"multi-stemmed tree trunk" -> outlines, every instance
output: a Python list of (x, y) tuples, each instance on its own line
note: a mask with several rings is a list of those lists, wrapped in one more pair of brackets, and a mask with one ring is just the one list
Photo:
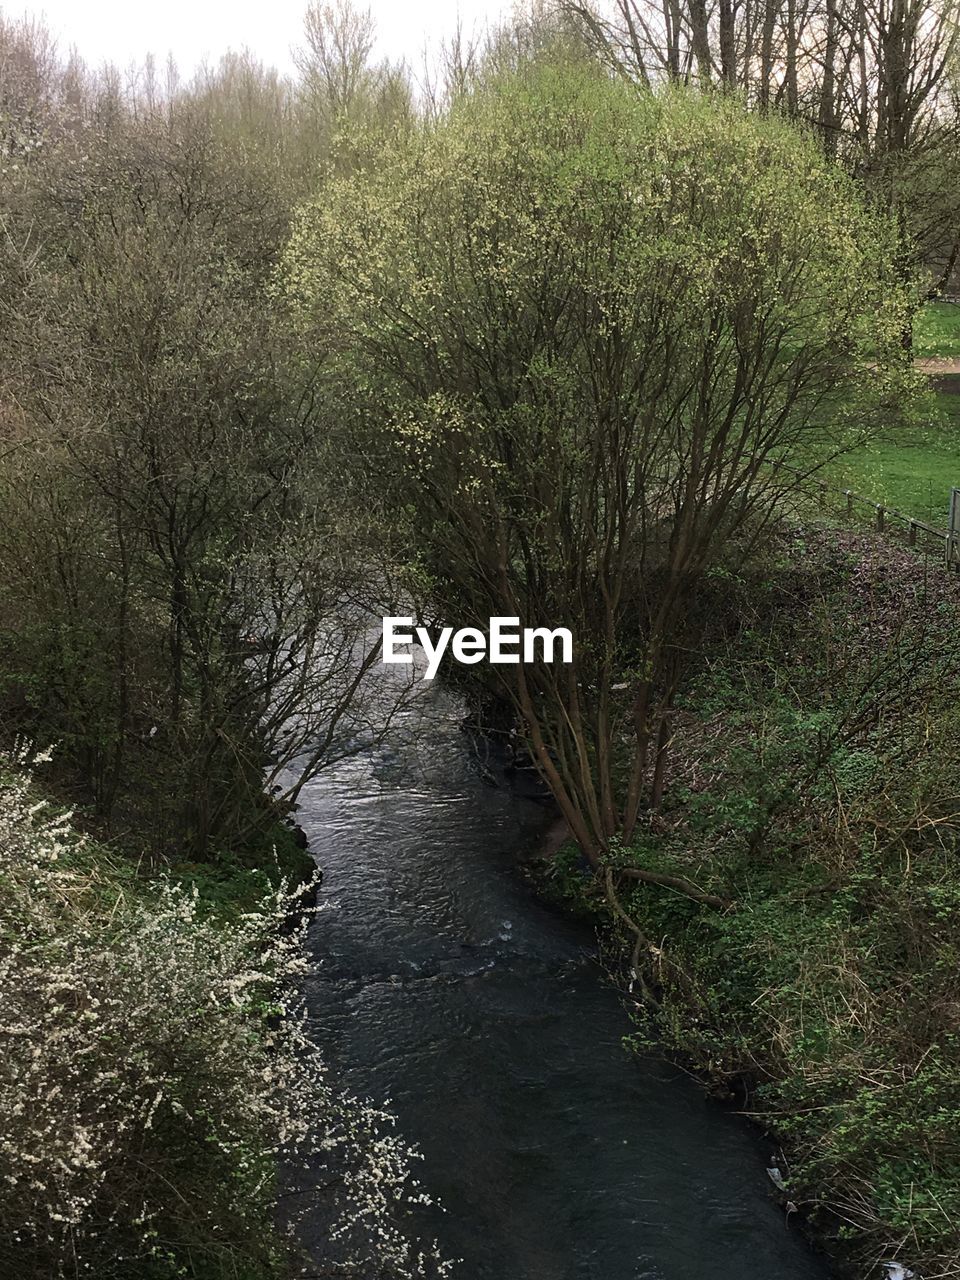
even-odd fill
[(286, 262), (287, 285), (303, 316), (304, 340), (327, 352), (328, 375), (339, 390), (346, 432), (376, 490), (394, 501), (399, 551), (408, 550), (441, 612), (452, 622), (486, 628), (490, 616), (518, 617), (523, 626), (569, 626), (576, 636), (573, 664), (504, 665), (493, 669), (519, 714), (533, 756), (584, 852), (598, 863), (618, 837), (627, 839), (664, 789), (670, 713), (699, 591), (721, 548), (754, 533), (775, 512), (782, 484), (771, 463), (788, 455), (808, 467), (828, 452), (852, 399), (867, 413), (867, 351), (882, 364), (902, 299), (884, 267), (892, 244), (890, 224), (861, 207), (852, 184), (789, 126), (747, 115), (737, 103), (688, 94), (646, 95), (576, 64), (544, 67), (475, 95), (442, 123), (395, 150), (373, 171), (335, 185), (303, 210)]

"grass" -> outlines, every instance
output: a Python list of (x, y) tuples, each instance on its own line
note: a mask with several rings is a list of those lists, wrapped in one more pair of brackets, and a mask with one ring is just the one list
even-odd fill
[[(837, 462), (831, 469), (831, 479), (838, 487), (851, 489), (865, 497), (941, 528), (946, 527), (951, 487), (960, 486), (960, 375), (948, 374), (932, 379), (936, 403), (928, 421), (917, 427), (893, 431)], [(960, 358), (960, 304), (928, 303), (917, 316), (914, 329), (914, 352), (918, 358)]]
[(914, 327), (914, 349), (917, 356), (923, 358), (960, 358), (960, 304), (940, 302), (927, 304), (918, 315)]
[[(926, 424), (877, 439), (836, 463), (831, 469), (831, 478), (838, 487), (849, 488), (866, 497), (941, 528), (946, 527), (951, 487), (960, 485), (960, 376), (955, 376), (956, 391), (939, 391), (936, 397), (936, 412)], [(941, 378), (937, 381), (944, 384), (951, 379)]]

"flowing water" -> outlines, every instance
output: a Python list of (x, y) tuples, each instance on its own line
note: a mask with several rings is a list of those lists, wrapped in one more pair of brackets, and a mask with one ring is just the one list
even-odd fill
[(324, 872), (321, 912), (309, 937), (314, 965), (307, 992), (310, 1016), (328, 1055), (353, 1092), (392, 1106), (402, 1135), (424, 1153), (416, 1175), (447, 1209), (434, 1224), (444, 1256), (463, 1259), (455, 1274), (464, 1280), (821, 1280), (828, 1274), (772, 1198), (764, 1144), (744, 1120), (708, 1099), (696, 1084), (656, 1055), (637, 1059), (620, 1046), (631, 1028), (618, 997), (598, 970), (593, 935), (545, 908), (517, 876), (517, 854), (542, 832), (548, 815), (542, 802), (520, 795), (496, 766), (479, 768), (455, 698), (427, 684), (405, 743), (359, 756), (324, 773), (303, 791), (299, 819)]

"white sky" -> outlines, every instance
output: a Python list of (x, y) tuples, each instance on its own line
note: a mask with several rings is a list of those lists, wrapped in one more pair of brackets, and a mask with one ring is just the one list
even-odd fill
[[(74, 44), (84, 60), (95, 66), (107, 60), (125, 68), (151, 51), (161, 65), (171, 51), (185, 77), (204, 59), (214, 62), (228, 49), (249, 48), (263, 62), (285, 71), (293, 69), (289, 49), (299, 42), (307, 0), (18, 0), (0, 0), (0, 6), (9, 18), (22, 14), (45, 18), (63, 54)], [(476, 22), (511, 11), (511, 0), (359, 0), (358, 7), (371, 9), (377, 23), (380, 55), (406, 59), (419, 69), (425, 41), (448, 33), (455, 26), (458, 10), (467, 31)]]

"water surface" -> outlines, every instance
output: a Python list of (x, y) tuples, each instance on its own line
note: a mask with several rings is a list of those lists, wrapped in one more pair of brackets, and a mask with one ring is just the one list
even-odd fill
[(828, 1273), (773, 1201), (765, 1168), (768, 1149), (743, 1120), (707, 1098), (699, 1086), (656, 1055), (638, 1060), (620, 1046), (631, 1027), (619, 1000), (597, 967), (592, 935), (542, 906), (517, 874), (517, 852), (533, 842), (549, 817), (543, 804), (516, 793), (495, 763), (479, 765), (456, 700), (437, 686), (425, 686), (419, 715), (410, 719), (405, 745), (379, 749), (335, 766), (305, 788), (299, 818), (323, 870), (322, 911), (308, 938), (314, 964), (307, 991), (310, 1015), (329, 1058), (354, 1092), (380, 1103), (389, 1098), (403, 1136), (425, 1154), (416, 1175), (447, 1208), (434, 1224), (444, 1256), (460, 1258), (459, 1280), (824, 1280)]

